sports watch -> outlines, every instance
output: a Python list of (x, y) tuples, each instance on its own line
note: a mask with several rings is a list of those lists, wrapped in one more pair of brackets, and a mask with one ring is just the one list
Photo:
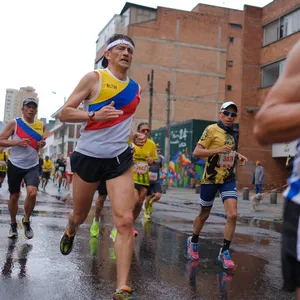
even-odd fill
[(94, 118), (95, 114), (95, 111), (89, 111), (88, 114), (89, 120), (93, 122), (95, 122)]

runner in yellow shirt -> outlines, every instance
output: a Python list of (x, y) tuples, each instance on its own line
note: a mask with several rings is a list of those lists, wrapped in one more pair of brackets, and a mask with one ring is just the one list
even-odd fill
[(137, 202), (134, 211), (134, 221), (138, 218), (145, 198), (150, 184), (149, 168), (153, 163), (158, 162), (158, 157), (157, 152), (156, 145), (150, 138), (149, 140), (151, 130), (147, 122), (143, 122), (138, 125), (137, 132), (144, 134), (147, 138), (146, 142), (143, 147), (139, 147), (134, 144), (134, 151), (133, 158), (134, 162), (133, 169), (133, 174), (135, 189), (135, 197)]
[(50, 178), (50, 175), (53, 168), (53, 166), (52, 162), (49, 158), (49, 156), (46, 156), (44, 162), (43, 160), (42, 173), (42, 186), (44, 193), (47, 184)]
[(2, 184), (6, 176), (7, 167), (7, 163), (9, 156), (7, 152), (4, 152), (4, 148), (2, 147), (0, 147), (0, 189), (2, 186)]

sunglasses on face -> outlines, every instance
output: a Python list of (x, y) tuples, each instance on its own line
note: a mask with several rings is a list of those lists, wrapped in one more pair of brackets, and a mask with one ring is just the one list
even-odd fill
[(150, 129), (143, 129), (139, 132), (143, 133), (147, 133), (145, 132), (150, 133)]
[(229, 116), (234, 118), (237, 117), (237, 113), (224, 110), (224, 111), (221, 112), (226, 116)]

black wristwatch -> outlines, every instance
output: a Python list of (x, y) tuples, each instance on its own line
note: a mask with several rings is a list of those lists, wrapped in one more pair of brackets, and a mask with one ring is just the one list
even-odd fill
[(88, 114), (89, 120), (93, 122), (96, 120), (94, 120), (95, 112), (96, 111), (89, 111)]

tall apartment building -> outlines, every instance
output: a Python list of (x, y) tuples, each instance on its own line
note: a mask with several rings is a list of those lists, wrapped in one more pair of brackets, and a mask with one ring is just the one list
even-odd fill
[(9, 121), (17, 117), (18, 116), (17, 111), (18, 113), (18, 90), (14, 89), (6, 89), (5, 103), (4, 110), (4, 119), (3, 117), (4, 122), (4, 126), (6, 126)]
[(120, 14), (114, 16), (98, 35), (96, 51), (95, 68), (99, 68), (108, 37), (117, 32), (129, 35), (134, 41), (136, 49), (129, 75), (142, 86), (142, 100), (135, 114), (135, 123), (148, 120), (149, 104), (149, 91), (147, 76), (154, 69), (153, 129), (166, 126), (166, 92), (167, 82), (171, 81), (171, 122), (178, 122), (191, 119), (218, 120), (220, 104), (226, 101), (234, 101), (239, 105), (240, 146), (239, 151), (249, 157), (249, 163), (244, 167), (238, 169), (238, 182), (240, 186), (250, 186), (256, 160), (260, 160), (265, 165), (266, 183), (279, 185), (285, 181), (288, 175), (284, 167), (286, 156), (293, 153), (293, 144), (277, 145), (270, 147), (260, 147), (252, 136), (254, 117), (270, 89), (282, 72), (287, 54), (300, 36), (300, 0), (275, 0), (263, 8), (245, 6), (243, 11), (207, 5), (199, 4), (190, 12), (161, 7), (156, 9), (129, 3), (126, 3)]

